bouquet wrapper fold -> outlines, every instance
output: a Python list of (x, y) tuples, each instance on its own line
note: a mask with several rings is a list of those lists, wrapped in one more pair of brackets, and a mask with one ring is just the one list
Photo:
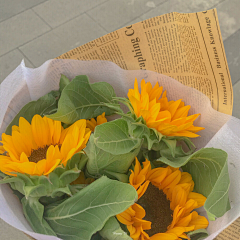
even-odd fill
[[(209, 224), (208, 230), (209, 234), (208, 240), (212, 239), (228, 226), (240, 216), (240, 182), (237, 180), (240, 173), (240, 120), (231, 116), (218, 112), (212, 108), (208, 97), (197, 90), (183, 85), (177, 81), (167, 76), (154, 72), (146, 70), (123, 70), (114, 63), (106, 61), (91, 61), (63, 60), (60, 59), (48, 61), (38, 68), (34, 69), (26, 68), (23, 61), (0, 85), (0, 133), (3, 133), (8, 125), (21, 108), (30, 101), (36, 100), (47, 93), (53, 90), (57, 90), (59, 86), (60, 75), (63, 74), (71, 79), (78, 75), (87, 75), (91, 83), (104, 81), (110, 83), (113, 87), (117, 95), (127, 97), (128, 88), (133, 88), (135, 77), (139, 82), (143, 79), (150, 81), (154, 86), (157, 81), (167, 92), (167, 98), (173, 100), (182, 99), (186, 105), (192, 105), (189, 114), (201, 113), (201, 116), (196, 120), (195, 125), (205, 127), (205, 130), (200, 132), (201, 137), (194, 139), (194, 143), (198, 149), (205, 147), (209, 147), (220, 148), (228, 153), (229, 174), (231, 183), (229, 193), (231, 208), (224, 216)], [(39, 240), (55, 240), (60, 238), (38, 234), (33, 232), (23, 214), (22, 208), (21, 204), (8, 185), (0, 185), (0, 217), (9, 224), (18, 229)]]

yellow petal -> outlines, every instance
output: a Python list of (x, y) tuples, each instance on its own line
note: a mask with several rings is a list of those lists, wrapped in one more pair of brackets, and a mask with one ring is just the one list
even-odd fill
[(192, 185), (192, 178), (191, 174), (190, 174), (187, 172), (182, 172), (181, 174), (181, 178), (179, 182), (179, 184), (186, 183), (191, 183)]
[(34, 170), (35, 172), (36, 163), (31, 162), (27, 162), (19, 163), (13, 162), (15, 163), (12, 163), (13, 168), (16, 169), (16, 172), (25, 173), (31, 175), (33, 175)]
[(52, 164), (51, 168), (47, 171), (46, 169), (46, 173), (45, 171), (44, 175), (48, 175), (50, 173), (60, 164), (61, 160), (60, 159), (56, 159)]
[(147, 181), (139, 187), (137, 191), (138, 195), (138, 199), (145, 193), (150, 182), (151, 181)]
[(105, 112), (102, 113), (102, 114), (97, 117), (97, 125), (100, 125), (107, 122), (107, 120), (105, 116)]
[(34, 170), (33, 175), (36, 175), (40, 176), (44, 174), (46, 167), (46, 159), (45, 159), (38, 161), (36, 164), (36, 166)]
[(188, 196), (188, 199), (192, 199), (196, 201), (198, 203), (198, 207), (199, 207), (203, 206), (206, 200), (206, 197), (205, 197), (201, 194), (193, 192), (190, 192)]
[(46, 143), (49, 133), (48, 125), (47, 124), (40, 115), (34, 115), (33, 120), (32, 118), (31, 126), (34, 140), (36, 143), (38, 147), (42, 147), (46, 145)]
[(184, 206), (187, 200), (187, 193), (181, 186), (177, 185), (178, 186), (175, 186), (172, 192), (172, 198), (170, 206), (170, 207), (173, 211), (177, 205), (181, 207), (185, 207)]
[(199, 216), (197, 212), (193, 212), (192, 215), (192, 219), (189, 224), (189, 226), (194, 226), (194, 230), (203, 229), (207, 228), (208, 224), (209, 224), (208, 220), (204, 217), (203, 216)]
[(159, 82), (157, 82), (154, 87), (149, 93), (150, 98), (151, 100), (155, 99), (159, 99), (162, 93), (163, 89), (162, 85), (160, 88), (158, 83)]
[(26, 141), (24, 141), (24, 137), (17, 131), (13, 131), (12, 134), (12, 139), (14, 147), (18, 153), (19, 156), (22, 152), (25, 152), (29, 157), (31, 153), (31, 146), (28, 146)]
[(128, 225), (132, 224), (133, 223), (132, 218), (132, 216), (127, 213), (129, 212), (125, 211), (120, 214), (117, 215), (121, 218), (119, 219), (121, 219), (127, 223), (123, 223), (122, 221), (123, 224)]
[(180, 99), (176, 101), (171, 101), (171, 103), (168, 108), (168, 110), (171, 114), (171, 116), (175, 116), (174, 115), (178, 108), (181, 102), (181, 99)]
[(167, 231), (167, 233), (173, 233), (177, 236), (179, 237), (185, 232), (193, 231), (193, 227), (174, 227), (174, 228)]
[(131, 225), (126, 227), (128, 228), (128, 229), (130, 233), (130, 237), (134, 239), (138, 239), (140, 237), (141, 231), (141, 227), (132, 227)]
[(184, 209), (182, 217), (184, 217), (189, 214), (192, 210), (198, 208), (198, 204), (195, 200), (191, 199), (187, 200), (187, 201), (183, 209)]
[(137, 176), (138, 175), (142, 169), (140, 164), (137, 158), (138, 157), (135, 157), (135, 161), (134, 172)]
[(192, 214), (190, 214), (185, 217), (181, 218), (175, 226), (178, 227), (187, 227), (192, 219)]
[(189, 111), (191, 107), (192, 106), (187, 105), (187, 106), (182, 107), (177, 110), (173, 116), (172, 119), (173, 120), (184, 117), (187, 117)]
[(15, 125), (13, 125), (12, 128), (12, 132), (15, 131), (19, 132), (19, 127)]
[(179, 239), (177, 235), (174, 233), (158, 233), (152, 236), (151, 237), (150, 239), (153, 240), (177, 240)]
[(87, 126), (91, 131), (95, 131), (94, 130), (97, 125), (97, 123), (95, 119), (94, 118), (90, 118), (92, 119), (86, 121)]
[(68, 134), (67, 135), (64, 140), (61, 147), (61, 154), (63, 157), (64, 162), (65, 160), (69, 160), (67, 158), (67, 156), (70, 150), (74, 147), (76, 143), (73, 138), (72, 135)]
[(54, 132), (52, 136), (52, 144), (55, 145), (60, 143), (61, 132), (62, 128), (61, 123), (60, 121), (54, 121), (53, 128), (54, 126)]
[(151, 170), (147, 173), (146, 180), (148, 180), (158, 185), (161, 185), (161, 183), (166, 177), (168, 173), (168, 169), (166, 168), (156, 168)]
[(161, 184), (161, 188), (170, 188), (178, 184), (181, 178), (181, 174), (180, 170), (178, 170), (172, 173), (163, 180)]
[(45, 131), (45, 136), (44, 143), (45, 145), (49, 145), (53, 144), (52, 139), (52, 137), (54, 133), (54, 120), (48, 118), (44, 116), (43, 119), (44, 122), (46, 127), (45, 126), (45, 130), (47, 130), (47, 134)]
[[(127, 225), (127, 228), (131, 237), (133, 235), (137, 232), (137, 229), (132, 225)], [(138, 237), (134, 239), (135, 240), (135, 239), (138, 240)]]
[(12, 140), (12, 137), (3, 133), (2, 136), (2, 141), (1, 141), (5, 150), (9, 153), (10, 157), (16, 160), (18, 160), (20, 156), (18, 152), (15, 148)]
[(168, 228), (169, 230), (174, 228), (174, 227), (182, 216), (183, 212), (183, 208), (182, 208), (179, 206), (177, 206), (173, 211), (173, 219), (171, 224)]
[(146, 159), (143, 163), (143, 168), (140, 173), (141, 173), (141, 174), (146, 176), (151, 169), (151, 165), (150, 161)]
[(3, 154), (5, 151), (6, 153), (6, 151), (2, 145), (0, 145), (0, 154)]
[(20, 116), (19, 123), (19, 130), (22, 135), (25, 136), (25, 139), (28, 139), (30, 143), (29, 142), (29, 147), (30, 145), (32, 149), (36, 149), (37, 148), (37, 144), (35, 142), (33, 138), (32, 129), (30, 124), (25, 118), (21, 117)]
[(137, 117), (140, 117), (140, 112), (139, 114), (140, 110), (141, 104), (139, 100), (138, 100), (133, 96), (129, 96), (129, 99), (133, 108), (134, 111)]
[(141, 219), (145, 217), (146, 213), (143, 207), (136, 203), (132, 205), (132, 209), (135, 211), (135, 215), (137, 219), (138, 218)]
[(20, 161), (18, 162), (29, 162), (29, 160), (27, 156), (23, 151), (20, 156)]
[(125, 211), (124, 213), (118, 214), (116, 216), (119, 222), (121, 222), (121, 223), (126, 225), (129, 226), (127, 225), (131, 225), (135, 222), (131, 220), (131, 216), (129, 216)]
[(168, 136), (183, 136), (191, 138), (195, 138), (200, 136), (196, 134), (189, 131), (181, 131), (179, 132), (170, 133)]

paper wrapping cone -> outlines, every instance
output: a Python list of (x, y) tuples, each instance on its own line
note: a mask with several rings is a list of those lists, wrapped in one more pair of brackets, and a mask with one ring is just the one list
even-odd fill
[[(53, 60), (45, 63), (40, 67), (35, 69), (26, 68), (23, 63), (5, 79), (1, 85), (0, 92), (0, 131), (3, 132), (11, 120), (26, 103), (32, 100), (35, 100), (50, 91), (58, 89), (59, 81), (61, 73), (71, 79), (77, 75), (88, 75), (91, 82), (105, 81), (110, 83), (115, 89), (117, 96), (126, 96), (128, 89), (133, 87), (135, 77), (149, 81), (154, 84), (158, 81), (168, 93), (168, 98), (174, 100), (182, 98), (186, 104), (191, 104), (191, 109), (190, 114), (201, 113), (201, 117), (194, 123), (198, 126), (204, 126), (205, 130), (201, 131), (201, 137), (194, 140), (197, 148), (212, 146), (216, 148), (221, 148), (227, 152), (229, 156), (229, 171), (231, 183), (230, 188), (230, 200), (232, 209), (222, 217), (211, 223), (208, 228), (210, 235), (207, 239), (212, 239), (227, 226), (240, 216), (240, 184), (236, 180), (239, 174), (240, 170), (239, 151), (240, 153), (240, 120), (212, 109), (209, 99), (205, 95), (194, 89), (183, 85), (177, 81), (169, 77), (150, 71), (142, 71), (138, 70), (128, 71), (122, 69), (113, 63), (104, 61), (89, 61), (63, 60)], [(38, 234), (32, 232), (30, 227), (23, 215), (21, 204), (13, 194), (9, 186), (5, 185), (0, 185), (0, 217), (6, 222), (36, 239), (55, 240), (59, 238)]]
[[(219, 27), (216, 10), (214, 9), (205, 12), (190, 14), (171, 13), (144, 21), (111, 33), (62, 55), (58, 58), (66, 58), (86, 60), (96, 59), (109, 60), (116, 63), (124, 69), (146, 69), (160, 72), (172, 77), (185, 84), (193, 87), (203, 92), (210, 98), (212, 106), (217, 110), (231, 115), (232, 109), (232, 87)], [(97, 81), (99, 77), (95, 74), (98, 70), (101, 74), (106, 73), (116, 75), (115, 81), (111, 79), (111, 85), (118, 79), (115, 89), (120, 95), (125, 94), (127, 89), (123, 82), (126, 77), (131, 82), (128, 74), (109, 63), (88, 63), (98, 66), (97, 70), (86, 63), (79, 64), (85, 69), (71, 71), (76, 63), (66, 62), (50, 62), (35, 70), (26, 69), (23, 63), (7, 78), (1, 86), (0, 94), (1, 98), (0, 107), (1, 114), (0, 119), (2, 133), (9, 122), (24, 104), (41, 96), (47, 92), (58, 87), (58, 76), (61, 72), (71, 78), (78, 74), (90, 74), (93, 81)], [(210, 146), (216, 147), (221, 146), (224, 150), (231, 145), (231, 151), (233, 162), (230, 161), (229, 169), (232, 182), (232, 192), (230, 196), (233, 200), (234, 210), (208, 227), (212, 235), (207, 239), (212, 239), (224, 228), (237, 218), (239, 212), (236, 203), (239, 196), (233, 193), (239, 187), (234, 178), (240, 170), (239, 164), (235, 165), (236, 157), (233, 153), (238, 152), (239, 135), (235, 133), (235, 129), (227, 129), (229, 123), (209, 142), (215, 133), (229, 120), (229, 116), (214, 112), (205, 96), (187, 88), (187, 95), (183, 95), (186, 102), (192, 103), (192, 96), (195, 100), (190, 114), (201, 111), (202, 115), (197, 124), (208, 125), (201, 139), (197, 140), (196, 144), (199, 148), (204, 146), (208, 141)], [(14, 209), (15, 203), (17, 207), (17, 218), (10, 219), (3, 214), (9, 213), (8, 209), (0, 214), (3, 219), (17, 228), (33, 236), (37, 239), (57, 239), (53, 237), (44, 238), (38, 234), (30, 233), (31, 230), (22, 215), (21, 208), (18, 203), (10, 200), (7, 203), (4, 199), (13, 197), (9, 188), (2, 186), (1, 191), (1, 200)], [(145, 73), (133, 73), (140, 77), (152, 81), (167, 79), (172, 84), (169, 88), (169, 93), (172, 99), (176, 99), (179, 92), (178, 88), (183, 89), (181, 85), (171, 79), (145, 71)], [(231, 235), (232, 237), (237, 236), (233, 231), (239, 223), (236, 221), (234, 227), (218, 238), (219, 240)], [(236, 141), (233, 145), (224, 138), (222, 143), (222, 134), (226, 134), (227, 130), (229, 139)], [(237, 128), (240, 122), (231, 117), (230, 121)], [(34, 77), (42, 79), (49, 77), (47, 82), (36, 82)], [(44, 83), (49, 86), (47, 88), (43, 87)], [(108, 71), (112, 68), (117, 71)], [(104, 76), (107, 80), (110, 76)], [(6, 192), (7, 197), (2, 193)], [(133, 55), (129, 54), (132, 50)], [(235, 168), (233, 172), (232, 165)]]

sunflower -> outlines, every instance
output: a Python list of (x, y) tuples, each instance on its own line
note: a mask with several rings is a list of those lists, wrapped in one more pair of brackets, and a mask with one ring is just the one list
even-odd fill
[(204, 205), (206, 199), (203, 195), (193, 192), (194, 183), (190, 174), (186, 172), (182, 172), (178, 169), (169, 166), (165, 168), (159, 168), (151, 169), (150, 161), (146, 160), (143, 164), (143, 169), (141, 166), (137, 159), (134, 169), (131, 174), (129, 180), (130, 184), (137, 190), (138, 196), (138, 201), (116, 217), (121, 223), (126, 225), (131, 237), (135, 240), (143, 240), (147, 239), (154, 240), (172, 240), (189, 239), (185, 232), (187, 232), (205, 228), (208, 226), (208, 221), (204, 216), (199, 216), (197, 212), (193, 210)]
[[(135, 78), (134, 89), (129, 89), (128, 96), (132, 108), (132, 112), (138, 117), (142, 116), (146, 124), (150, 128), (154, 128), (162, 134), (166, 136), (182, 136), (194, 138), (200, 136), (195, 133), (205, 128), (193, 126), (194, 120), (201, 114), (196, 114), (188, 116), (188, 113), (190, 109), (189, 105), (185, 106), (184, 102), (180, 99), (176, 101), (168, 101), (166, 94), (166, 91), (162, 94), (164, 88), (159, 86), (158, 82), (153, 88), (150, 82), (145, 83), (144, 79), (142, 80), (141, 85), (141, 93), (139, 93), (137, 80)], [(163, 96), (160, 98), (161, 95)]]
[(65, 129), (62, 126), (60, 121), (55, 121), (46, 117), (41, 117), (40, 115), (36, 115), (32, 118), (31, 125), (27, 120), (22, 117), (19, 120), (19, 126), (12, 126), (12, 135), (2, 134), (2, 148), (6, 151), (6, 155), (0, 155), (0, 170), (6, 174), (16, 176), (16, 173), (25, 173), (31, 175), (47, 175), (51, 172), (61, 163), (65, 165), (72, 156), (84, 148), (90, 136), (91, 132), (86, 126), (86, 120), (82, 119), (77, 121), (69, 127)]
[(93, 118), (90, 119), (92, 120), (87, 120), (87, 127), (92, 131), (94, 131), (95, 127), (103, 123), (107, 122), (107, 120), (105, 116), (105, 112), (104, 112), (96, 118), (98, 119), (96, 120)]

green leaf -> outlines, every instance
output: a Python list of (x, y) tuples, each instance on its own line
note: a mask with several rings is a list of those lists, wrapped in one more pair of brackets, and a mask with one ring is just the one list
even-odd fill
[(24, 194), (27, 200), (29, 197), (30, 196), (34, 198), (39, 198), (43, 196), (46, 196), (48, 194), (45, 186), (41, 184), (40, 185), (34, 186), (25, 186), (24, 189)]
[(35, 232), (43, 234), (56, 236), (55, 232), (52, 229), (43, 217), (44, 207), (39, 201), (38, 198), (31, 198), (27, 199), (24, 197), (21, 202), (22, 202), (23, 210), (24, 214), (26, 218), (30, 224), (32, 228)]
[(162, 138), (162, 140), (167, 146), (173, 158), (174, 156), (175, 158), (175, 153), (177, 145), (177, 140), (175, 139), (170, 140), (165, 138)]
[(135, 189), (131, 185), (108, 179), (107, 177), (101, 177), (101, 178), (92, 183), (74, 195), (57, 206), (54, 204), (46, 208), (45, 214), (45, 218), (51, 227), (56, 233), (61, 238), (73, 240), (81, 239), (86, 240), (90, 239), (93, 234), (102, 229), (108, 219), (122, 212), (132, 205), (137, 198), (137, 194)]
[(86, 166), (88, 159), (87, 155), (86, 154), (82, 154), (81, 157), (80, 162), (78, 164), (78, 169), (81, 170)]
[(25, 184), (27, 184), (29, 186), (34, 186), (34, 184), (30, 178), (26, 175), (21, 173), (17, 173), (17, 176), (18, 178), (23, 180)]
[(156, 145), (157, 147), (161, 141), (162, 136), (160, 136), (160, 133), (158, 134), (155, 133), (157, 132), (152, 129), (150, 129), (150, 134), (145, 134), (143, 135), (144, 139), (143, 147), (149, 150), (154, 149), (156, 149)]
[(187, 235), (192, 239), (190, 240), (197, 240), (206, 239), (204, 238), (208, 237), (208, 231), (207, 233), (206, 229), (199, 229), (188, 233)]
[(40, 98), (36, 101), (32, 101), (25, 105), (15, 117), (12, 121), (8, 126), (5, 132), (6, 134), (11, 135), (12, 131), (12, 126), (15, 125), (19, 126), (19, 118), (22, 117), (23, 117), (30, 123), (32, 119), (35, 114), (38, 114), (42, 116), (49, 114), (50, 114), (57, 109), (57, 96), (59, 96), (59, 92), (57, 91), (53, 91), (49, 93)]
[(213, 214), (207, 211), (207, 213), (209, 221), (215, 221), (216, 216)]
[(0, 180), (0, 184), (4, 184), (9, 183), (14, 190), (18, 190), (21, 194), (24, 194), (24, 185), (25, 185), (23, 180), (19, 178), (15, 177), (11, 177), (7, 176), (6, 177)]
[(142, 146), (142, 147), (147, 149), (150, 150), (152, 149), (153, 145), (158, 145), (162, 137), (162, 135), (157, 133), (152, 129), (148, 128), (145, 124), (141, 123), (144, 121), (141, 116), (138, 120), (137, 118), (137, 122), (133, 121), (133, 119), (130, 119), (125, 116), (124, 119), (127, 120), (129, 131), (130, 136), (134, 137), (135, 138), (144, 139)]
[[(153, 162), (155, 166), (159, 166), (159, 163), (163, 163), (171, 166), (177, 168), (182, 166), (186, 164), (189, 160), (192, 155), (190, 155), (194, 152), (195, 148), (194, 144), (189, 139), (184, 137), (178, 138), (166, 137), (168, 138), (162, 138), (157, 147), (157, 151), (152, 151), (148, 153), (149, 157), (149, 160)], [(186, 153), (183, 149), (183, 143), (185, 143), (188, 149)]]
[(137, 155), (140, 150), (140, 146), (132, 151), (129, 152), (124, 154), (114, 155), (101, 149), (96, 146), (94, 142), (94, 138), (95, 134), (94, 135), (92, 134), (88, 142), (87, 146), (84, 150), (86, 153), (88, 157), (87, 168), (87, 172), (92, 176), (98, 177), (104, 174), (108, 171), (118, 173), (126, 173), (131, 165), (134, 159)]
[(59, 177), (65, 172), (65, 168), (61, 165), (59, 165), (53, 172), (59, 176)]
[(119, 119), (99, 125), (95, 128), (94, 137), (94, 141), (97, 147), (101, 149), (114, 155), (125, 154), (137, 148), (141, 145), (142, 141), (142, 139), (131, 137), (129, 134), (128, 124), (125, 120), (121, 119)]
[(56, 188), (60, 187), (59, 175), (54, 171), (55, 172), (51, 172), (48, 176), (48, 179), (52, 186)]
[(23, 185), (24, 185), (24, 181), (22, 179), (15, 177), (6, 176), (6, 177), (0, 180), (0, 184), (10, 183), (14, 183), (18, 182), (22, 184)]
[(210, 219), (214, 221), (214, 218), (223, 216), (230, 208), (229, 200), (228, 196), (230, 183), (228, 171), (227, 154), (226, 152), (220, 149), (208, 148), (204, 148), (191, 155), (182, 168), (185, 171), (189, 172), (192, 176), (193, 180), (195, 184), (194, 190), (197, 192), (202, 194), (207, 197), (204, 207), (208, 214)]
[(53, 198), (51, 197), (46, 197), (44, 196), (39, 199), (39, 202), (45, 206), (49, 206), (48, 205), (53, 203), (58, 202), (67, 198), (69, 197), (66, 195), (61, 195), (63, 196)]
[(61, 197), (62, 195), (66, 194), (70, 196), (72, 195), (71, 191), (69, 187), (69, 185), (65, 186), (67, 187), (58, 188), (53, 190), (51, 194), (52, 199), (53, 198), (57, 197)]
[(109, 171), (105, 170), (104, 172), (106, 173), (104, 174), (110, 178), (111, 178), (113, 177), (119, 181), (126, 183), (130, 182), (127, 180), (129, 179), (128, 175), (120, 173)]
[(79, 153), (74, 154), (71, 159), (67, 161), (67, 164), (65, 168), (68, 169), (66, 170), (72, 169), (76, 167), (80, 170), (82, 170), (86, 164), (88, 160), (87, 156), (85, 156), (87, 155), (81, 152), (77, 152)]
[(188, 156), (175, 158), (169, 156), (167, 157), (163, 156), (159, 158), (154, 161), (154, 165), (158, 165), (158, 162), (163, 163), (172, 167), (176, 168), (180, 167), (184, 165), (188, 162), (192, 155)]
[(59, 84), (59, 88), (60, 94), (66, 86), (70, 83), (70, 81), (65, 75), (61, 74), (60, 82)]
[(74, 181), (78, 178), (81, 171), (76, 168), (73, 168), (73, 169), (66, 171), (61, 175), (59, 179), (62, 183), (62, 185), (66, 185), (69, 184)]
[(115, 217), (111, 217), (106, 223), (102, 230), (99, 231), (100, 235), (106, 240), (129, 240), (133, 239), (131, 237), (127, 235), (127, 233), (123, 231)]
[(71, 195), (73, 195), (77, 193), (89, 185), (90, 184), (72, 184), (74, 185), (69, 185), (69, 187), (71, 191)]
[(100, 234), (99, 233), (100, 232), (95, 233), (91, 238), (91, 240), (104, 240), (106, 239), (102, 238)]
[(71, 124), (80, 119), (88, 119), (96, 117), (104, 112), (108, 115), (113, 115), (114, 111), (107, 107), (105, 103), (111, 104), (116, 104), (115, 100), (113, 100), (115, 93), (113, 89), (110, 84), (104, 82), (100, 82), (92, 84), (89, 83), (88, 77), (84, 75), (81, 75), (74, 78), (63, 90), (60, 98), (58, 104), (58, 110), (55, 114), (47, 116), (54, 120), (58, 120), (62, 122), (67, 124)]
[(13, 194), (15, 194), (18, 198), (21, 202), (21, 199), (25, 196), (18, 191), (12, 188)]

